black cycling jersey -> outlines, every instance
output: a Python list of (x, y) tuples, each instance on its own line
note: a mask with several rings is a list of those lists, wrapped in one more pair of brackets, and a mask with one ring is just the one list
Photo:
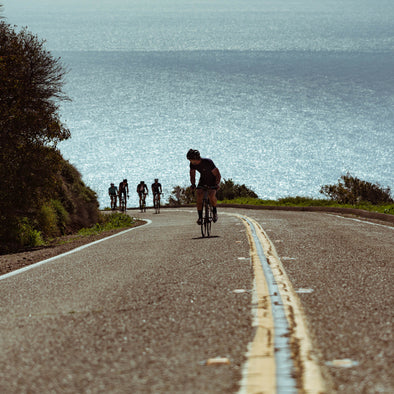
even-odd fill
[(138, 184), (137, 188), (137, 192), (138, 194), (145, 193), (147, 194), (148, 192), (148, 188), (146, 184), (144, 183), (145, 184), (139, 183), (141, 184)]
[(216, 178), (214, 174), (212, 172), (216, 167), (214, 163), (211, 159), (205, 158), (201, 158), (201, 160), (199, 164), (194, 165), (190, 162), (190, 169), (198, 171), (200, 173), (200, 177), (199, 181), (198, 186), (208, 185), (209, 186), (216, 186)]
[(159, 183), (154, 183), (151, 185), (152, 191), (155, 195), (156, 194), (161, 192), (161, 184)]

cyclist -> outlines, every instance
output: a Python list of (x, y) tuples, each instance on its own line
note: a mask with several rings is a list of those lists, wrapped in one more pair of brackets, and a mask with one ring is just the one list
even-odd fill
[[(198, 217), (197, 224), (202, 225), (203, 193), (204, 195), (202, 188), (205, 184), (211, 188), (208, 192), (209, 199), (213, 209), (213, 220), (215, 223), (218, 219), (217, 210), (216, 204), (217, 205), (216, 191), (220, 186), (221, 175), (218, 168), (217, 168), (212, 160), (207, 158), (201, 158), (199, 150), (190, 149), (187, 154), (187, 158), (190, 162), (190, 178), (192, 190), (196, 189), (196, 194)], [(197, 188), (195, 183), (196, 171), (200, 172), (200, 179)]]
[(123, 193), (125, 201), (127, 201), (126, 196), (128, 199), (129, 195), (129, 192), (128, 183), (127, 179), (124, 179), (119, 185), (119, 201), (121, 201), (122, 195)]
[(118, 190), (116, 186), (115, 187), (113, 182), (112, 184), (111, 182), (110, 187), (108, 190), (108, 193), (110, 197), (111, 203), (111, 207), (113, 210), (116, 209), (117, 200)]
[(160, 183), (159, 183), (157, 178), (156, 178), (151, 186), (151, 188), (153, 196), (153, 207), (155, 204), (155, 196), (158, 195), (158, 200), (160, 203), (160, 195), (162, 192), (162, 187)]
[(141, 181), (137, 186), (137, 190), (136, 190), (139, 196), (139, 204), (140, 208), (142, 206), (142, 202), (143, 196), (145, 197), (148, 193), (148, 188), (144, 181)]

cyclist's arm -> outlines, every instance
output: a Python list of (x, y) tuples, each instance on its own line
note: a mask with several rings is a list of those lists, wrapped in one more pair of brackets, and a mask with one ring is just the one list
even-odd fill
[(212, 173), (215, 177), (216, 181), (216, 185), (219, 187), (221, 179), (221, 175), (219, 170), (218, 168), (214, 168), (212, 171)]
[(194, 169), (190, 169), (190, 179), (191, 185), (195, 185), (196, 184), (195, 180), (196, 170)]

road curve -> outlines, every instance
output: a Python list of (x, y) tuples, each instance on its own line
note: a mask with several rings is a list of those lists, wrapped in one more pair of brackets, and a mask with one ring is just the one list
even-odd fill
[(150, 211), (142, 215), (152, 220), (151, 224), (125, 233), (0, 281), (0, 391), (8, 393), (83, 392), (102, 393), (229, 393), (238, 391), (243, 377), (248, 345), (255, 339), (251, 313), (254, 279), (247, 233), (240, 219), (232, 214), (243, 214), (260, 224), (273, 244), (288, 276), (301, 301), (321, 369), (327, 384), (327, 392), (393, 392), (393, 377), (390, 366), (393, 354), (392, 335), (392, 284), (393, 228), (360, 222), (321, 213), (305, 212), (262, 211), (224, 209), (232, 215), (221, 215), (219, 222), (214, 225), (214, 237), (202, 240), (193, 209), (177, 210), (163, 210), (159, 216)]
[[(153, 223), (136, 229), (0, 281), (0, 392), (5, 393), (87, 393), (138, 393), (237, 392), (247, 346), (252, 337), (250, 306), (253, 276), (250, 264), (248, 243), (243, 225), (237, 218), (227, 217), (214, 226), (216, 237), (201, 239), (194, 212), (161, 211), (160, 215), (146, 214)], [(214, 362), (219, 357), (227, 362), (220, 365)], [(246, 293), (236, 293), (235, 289), (247, 289)]]

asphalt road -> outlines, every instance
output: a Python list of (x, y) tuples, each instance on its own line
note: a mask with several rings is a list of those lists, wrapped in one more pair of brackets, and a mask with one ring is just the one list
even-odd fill
[[(0, 393), (229, 393), (238, 391), (248, 343), (253, 340), (251, 308), (253, 283), (253, 272), (249, 256), (250, 252), (244, 224), (234, 216), (223, 214), (214, 226), (214, 238), (201, 239), (194, 211), (190, 209), (177, 210), (163, 210), (159, 216), (150, 211), (140, 216), (150, 218), (151, 223), (0, 281)], [(242, 210), (235, 211), (251, 217), (260, 223), (272, 241), (301, 300), (330, 392), (353, 393), (394, 392), (392, 367), (393, 357), (392, 325), (393, 284), (393, 227), (365, 223), (322, 213)], [(207, 361), (218, 356), (229, 361), (224, 364), (207, 365)]]
[(394, 393), (394, 375), (393, 371), (394, 353), (393, 331), (394, 281), (394, 226), (357, 220), (324, 213), (275, 211), (236, 210), (257, 220), (262, 226), (274, 245), (288, 275), (301, 300), (305, 310), (315, 346), (321, 352), (321, 363), (326, 375), (332, 382), (332, 389), (341, 393)]

